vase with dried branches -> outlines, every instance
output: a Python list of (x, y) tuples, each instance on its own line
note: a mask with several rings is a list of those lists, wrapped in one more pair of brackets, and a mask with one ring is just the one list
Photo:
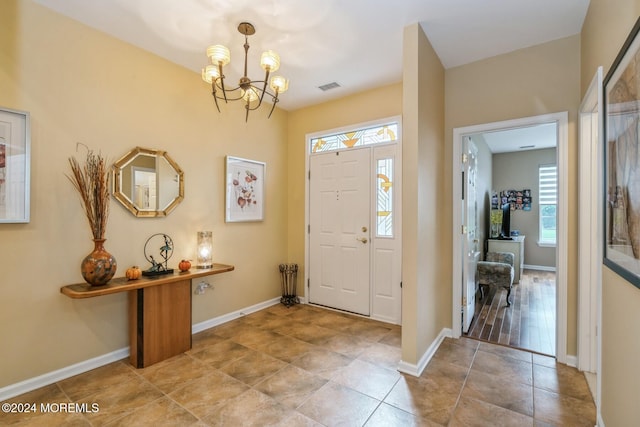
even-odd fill
[(85, 281), (91, 285), (96, 286), (105, 285), (115, 274), (117, 267), (117, 263), (114, 257), (108, 252), (104, 248), (106, 226), (108, 217), (110, 196), (109, 187), (109, 171), (101, 154), (97, 154), (89, 149), (83, 166), (74, 156), (69, 158), (72, 174), (67, 176), (80, 195), (80, 200), (83, 207), (92, 232), (94, 244), (94, 250), (84, 258), (81, 264), (81, 272)]

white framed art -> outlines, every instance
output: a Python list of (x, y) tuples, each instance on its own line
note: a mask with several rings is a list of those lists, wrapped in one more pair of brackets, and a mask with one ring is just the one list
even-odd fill
[(226, 185), (225, 222), (232, 222), (260, 221), (264, 220), (265, 188), (265, 175), (266, 163), (232, 156), (226, 156)]
[(30, 219), (30, 114), (26, 112), (0, 108), (0, 223), (28, 223)]

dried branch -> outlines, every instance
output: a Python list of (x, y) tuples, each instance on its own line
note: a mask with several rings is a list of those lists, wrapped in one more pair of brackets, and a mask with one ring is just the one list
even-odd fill
[(87, 154), (84, 166), (81, 166), (74, 156), (69, 158), (72, 174), (67, 176), (80, 195), (80, 199), (90, 226), (94, 239), (104, 239), (109, 210), (109, 191), (108, 184), (109, 178), (108, 171), (105, 160), (100, 154), (95, 154), (90, 149)]

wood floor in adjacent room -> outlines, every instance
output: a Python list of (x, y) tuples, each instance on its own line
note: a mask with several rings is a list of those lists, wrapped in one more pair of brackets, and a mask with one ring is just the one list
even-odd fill
[(468, 337), (536, 352), (548, 355), (555, 356), (556, 326), (556, 283), (555, 272), (524, 269), (519, 283), (513, 285), (511, 297), (511, 307), (506, 306), (506, 299), (507, 291), (502, 288), (485, 288), (485, 297), (481, 300), (478, 292), (476, 303), (475, 315), (469, 330)]

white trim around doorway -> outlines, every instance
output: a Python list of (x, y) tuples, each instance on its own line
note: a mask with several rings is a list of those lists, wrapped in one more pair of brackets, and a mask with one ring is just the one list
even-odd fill
[(568, 190), (568, 112), (561, 112), (457, 128), (453, 128), (453, 154), (452, 161), (453, 199), (452, 203), (453, 221), (452, 237), (453, 241), (452, 302), (452, 320), (453, 338), (461, 337), (462, 265), (462, 248), (460, 234), (462, 227), (462, 216), (459, 204), (462, 197), (461, 191), (462, 185), (461, 176), (458, 172), (462, 151), (462, 141), (464, 136), (479, 133), (511, 129), (521, 127), (556, 122), (557, 126), (558, 201), (557, 222), (558, 227), (556, 253), (556, 279), (557, 287), (556, 310), (557, 314), (556, 337), (556, 358), (558, 362), (567, 364), (567, 282), (568, 208), (567, 204)]
[[(329, 129), (311, 133), (305, 135), (305, 227), (304, 288), (304, 299), (306, 303), (313, 304), (309, 299), (309, 288), (310, 272), (308, 267), (310, 264), (310, 236), (309, 232), (310, 218), (310, 181), (309, 177), (310, 163), (310, 159), (309, 144), (311, 139), (321, 137), (327, 135), (337, 134), (359, 129), (364, 129), (383, 125), (391, 123), (398, 123), (398, 128), (396, 138), (394, 142), (382, 142), (378, 144), (369, 145), (369, 147), (381, 147), (387, 145), (396, 145), (397, 149), (397, 155), (395, 164), (397, 175), (396, 179), (398, 190), (394, 204), (397, 210), (395, 234), (401, 239), (402, 233), (401, 215), (402, 209), (402, 184), (401, 180), (402, 172), (402, 116), (393, 116), (375, 120), (353, 124), (336, 128)], [(372, 312), (367, 318), (384, 322), (401, 324), (402, 318), (402, 308), (400, 305), (398, 319), (392, 319), (380, 316)], [(373, 300), (370, 302), (373, 309)], [(372, 209), (374, 202), (372, 198)], [(325, 308), (332, 309), (331, 307), (323, 307)]]
[(595, 376), (595, 391), (590, 381), (590, 386), (596, 405), (596, 415), (597, 425), (603, 425), (601, 409), (602, 360), (601, 362), (602, 338), (598, 331), (602, 331), (602, 285), (603, 205), (600, 201), (603, 193), (603, 165), (601, 160), (603, 151), (602, 130), (604, 125), (602, 116), (603, 94), (602, 86), (603, 78), (603, 67), (599, 66), (580, 106), (578, 121), (579, 131), (579, 203), (580, 215), (578, 229), (578, 287), (577, 368), (585, 373), (588, 380)]

